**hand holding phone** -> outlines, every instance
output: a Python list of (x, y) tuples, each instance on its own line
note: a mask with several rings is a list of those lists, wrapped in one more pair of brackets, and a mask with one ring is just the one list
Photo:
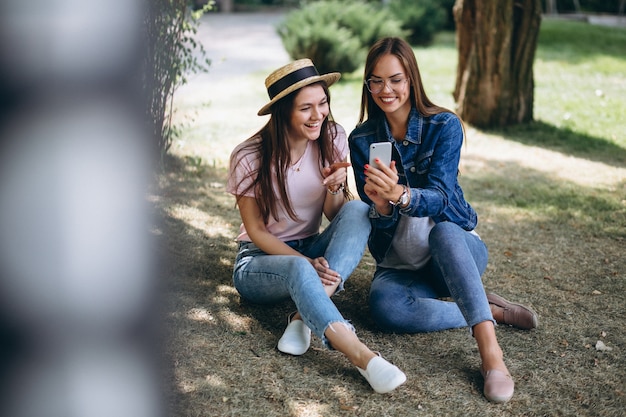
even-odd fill
[(389, 167), (391, 162), (392, 146), (392, 142), (380, 142), (376, 143), (373, 143), (370, 145), (369, 162), (370, 165), (376, 168), (379, 168), (379, 164), (374, 161), (378, 158), (380, 160), (380, 164)]

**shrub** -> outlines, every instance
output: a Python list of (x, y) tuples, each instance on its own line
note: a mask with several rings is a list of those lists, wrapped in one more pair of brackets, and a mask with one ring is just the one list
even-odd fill
[(443, 29), (447, 22), (448, 18), (447, 5), (438, 0), (391, 0), (388, 7), (392, 14), (398, 19), (402, 21), (402, 28), (409, 31), (408, 40), (412, 45), (426, 45), (432, 43), (435, 33)]
[[(610, 1), (604, 0), (579, 0), (580, 10), (582, 12), (605, 13), (610, 13), (615, 14), (619, 13), (621, 3), (617, 0)], [(576, 12), (576, 3), (571, 0), (556, 0), (556, 6), (558, 13), (572, 13)], [(542, 0), (543, 11), (547, 11), (547, 4), (546, 0)]]
[(320, 72), (338, 71), (343, 72), (353, 72), (363, 63), (369, 47), (379, 38), (386, 36), (404, 36), (405, 32), (401, 28), (401, 22), (394, 18), (388, 11), (373, 4), (358, 2), (343, 2), (335, 0), (309, 3), (301, 9), (290, 12), (282, 23), (278, 26), (277, 31), (287, 52), (292, 59), (309, 58), (313, 61)]
[(144, 31), (147, 42), (145, 53), (143, 88), (146, 99), (146, 118), (155, 141), (157, 150), (162, 158), (169, 150), (174, 132), (171, 122), (173, 97), (176, 89), (187, 82), (187, 77), (190, 73), (207, 72), (210, 62), (205, 57), (205, 51), (201, 44), (196, 43), (193, 37), (197, 31), (198, 20), (203, 12), (210, 9), (211, 2), (195, 12), (190, 11), (188, 0), (155, 0), (150, 3), (144, 21)]

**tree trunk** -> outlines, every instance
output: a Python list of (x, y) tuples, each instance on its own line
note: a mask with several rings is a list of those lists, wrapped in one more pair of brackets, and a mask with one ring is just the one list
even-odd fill
[(553, 15), (558, 14), (557, 5), (557, 0), (546, 0), (546, 14), (548, 14)]
[(476, 127), (496, 127), (528, 122), (533, 119), (533, 99), (534, 95), (533, 64), (541, 20), (541, 0), (455, 0), (454, 13), (457, 30), (456, 36), (459, 56), (454, 97), (457, 107), (457, 112), (462, 119)]

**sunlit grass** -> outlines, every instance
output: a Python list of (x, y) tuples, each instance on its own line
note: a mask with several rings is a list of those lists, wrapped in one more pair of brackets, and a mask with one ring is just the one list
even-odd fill
[(604, 27), (575, 22), (544, 20), (541, 29), (538, 49), (534, 66), (535, 86), (535, 119), (556, 127), (568, 129), (584, 135), (609, 141), (626, 149), (626, 29)]

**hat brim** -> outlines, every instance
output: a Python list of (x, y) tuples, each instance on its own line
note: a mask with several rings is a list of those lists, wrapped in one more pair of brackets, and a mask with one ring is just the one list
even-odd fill
[(314, 83), (321, 81), (325, 81), (328, 87), (329, 87), (340, 79), (341, 74), (337, 72), (321, 75), (313, 76), (299, 81), (293, 84), (278, 94), (269, 102), (261, 108), (258, 112), (258, 116), (266, 115), (271, 113), (270, 109), (272, 105), (289, 94), (301, 88)]

